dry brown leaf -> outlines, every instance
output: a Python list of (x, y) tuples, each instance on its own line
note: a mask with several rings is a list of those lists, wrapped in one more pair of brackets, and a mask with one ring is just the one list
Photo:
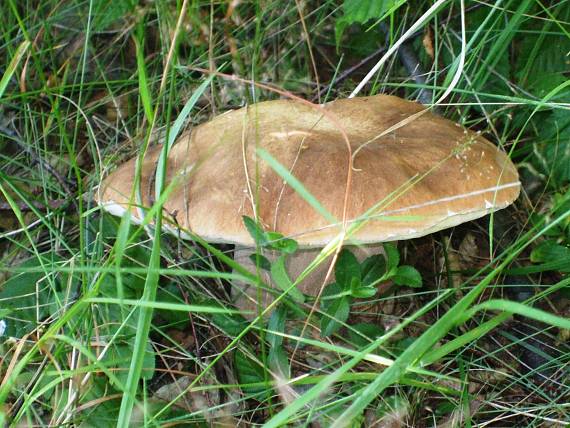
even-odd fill
[(424, 35), (422, 39), (422, 43), (427, 54), (432, 60), (433, 61), (435, 57), (434, 50), (431, 26), (427, 26)]

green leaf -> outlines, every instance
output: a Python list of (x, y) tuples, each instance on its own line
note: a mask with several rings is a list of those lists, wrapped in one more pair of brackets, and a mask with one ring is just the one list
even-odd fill
[(384, 16), (390, 9), (398, 7), (397, 3), (403, 3), (403, 1), (393, 0), (344, 0), (342, 9), (344, 15), (337, 20), (335, 30), (335, 34), (337, 47), (344, 31), (347, 26), (356, 23), (363, 24), (373, 19), (378, 19)]
[(367, 286), (365, 287), (359, 287), (352, 290), (351, 295), (352, 297), (357, 298), (370, 298), (376, 295), (377, 291), (378, 290), (374, 287)]
[(353, 328), (349, 330), (349, 337), (351, 342), (357, 346), (361, 348), (368, 346), (371, 342), (380, 337), (385, 333), (384, 329), (380, 326), (376, 324), (366, 323), (360, 323), (350, 326)]
[(530, 258), (533, 263), (542, 263), (556, 260), (559, 261), (566, 261), (566, 267), (561, 267), (561, 272), (570, 272), (570, 248), (559, 244), (554, 241), (550, 240), (542, 243), (535, 248), (531, 253)]
[(268, 343), (271, 348), (275, 348), (281, 346), (284, 337), (273, 332), (284, 333), (285, 329), (286, 316), (287, 312), (285, 306), (278, 306), (276, 310), (273, 311), (269, 319), (267, 328), (268, 332), (266, 339)]
[[(128, 272), (129, 267), (145, 267), (149, 266), (151, 255), (150, 249), (140, 243), (136, 242), (125, 250), (124, 256), (121, 262), (121, 267)], [(124, 286), (136, 292), (139, 297), (145, 287), (145, 275), (130, 273), (121, 273), (122, 281)], [(113, 296), (116, 296), (116, 292), (113, 290)]]
[(439, 403), (436, 408), (434, 413), (439, 417), (443, 417), (452, 414), (457, 408), (457, 403), (454, 402), (450, 400), (449, 400)]
[(328, 308), (326, 313), (323, 316), (321, 320), (321, 337), (327, 337), (331, 335), (341, 328), (348, 318), (350, 310), (350, 302), (347, 296), (342, 297), (333, 301), (332, 305)]
[(339, 255), (335, 267), (335, 272), (336, 282), (343, 290), (351, 290), (353, 282), (356, 280), (359, 287), (361, 280), (361, 276), (360, 265), (357, 259), (353, 253), (346, 249), (342, 249)]
[[(549, 225), (558, 218), (562, 216), (566, 213), (570, 212), (570, 188), (564, 193), (557, 193), (552, 196), (551, 201), (545, 201), (545, 203), (552, 207), (545, 213), (534, 213), (530, 219), (534, 225), (539, 225), (543, 223)], [(566, 217), (564, 220), (551, 227), (545, 232), (545, 236), (552, 238), (560, 244), (564, 244), (567, 248), (570, 244), (570, 218)]]
[(350, 290), (347, 291), (340, 288), (340, 286), (336, 283), (331, 283), (327, 285), (324, 291), (321, 296), (321, 307), (324, 307), (334, 300), (346, 296), (350, 296)]
[(262, 246), (267, 245), (267, 240), (266, 235), (264, 231), (260, 225), (252, 218), (247, 216), (242, 216), (243, 221), (246, 228), (256, 244)]
[(395, 1), (385, 0), (344, 0), (343, 7), (344, 14), (343, 19), (350, 23), (364, 23), (372, 19), (378, 18), (392, 5), (389, 5)]
[(276, 232), (265, 232), (259, 223), (247, 216), (242, 216), (245, 226), (257, 245), (279, 251), (286, 254), (292, 254), (297, 251), (298, 245), (295, 240), (286, 238), (280, 233)]
[(418, 288), (422, 286), (422, 279), (420, 273), (412, 266), (405, 265), (398, 267), (396, 272), (392, 279), (396, 285), (400, 285)]
[(397, 355), (399, 355), (402, 353), (409, 347), (413, 344), (416, 339), (417, 338), (411, 337), (407, 337), (400, 340), (393, 344), (391, 348), (393, 352)]
[(282, 255), (272, 263), (270, 271), (273, 282), (282, 290), (288, 293), (291, 298), (300, 303), (303, 303), (305, 299), (303, 294), (295, 287), (292, 287), (293, 282), (290, 279), (288, 275), (285, 263), (286, 255)]
[(257, 253), (250, 254), (249, 257), (253, 264), (264, 270), (269, 271), (270, 271), (271, 267), (271, 262), (264, 256), (256, 252)]
[[(343, 296), (333, 299), (325, 299), (321, 300), (321, 309), (323, 313), (321, 320), (321, 337), (328, 337), (338, 330), (348, 318), (350, 311), (350, 306), (351, 298), (347, 296)], [(342, 291), (339, 285), (334, 283), (327, 286), (323, 292), (323, 297), (336, 295)]]
[(284, 348), (280, 347), (276, 347), (271, 349), (268, 355), (269, 362), (270, 368), (280, 376), (286, 379), (291, 379), (290, 362), (287, 353)]
[(271, 248), (282, 252), (288, 254), (292, 254), (296, 252), (298, 245), (296, 241), (292, 239), (284, 238), (282, 234), (275, 232), (265, 232), (266, 241)]
[[(185, 302), (181, 288), (173, 282), (170, 282), (157, 290), (157, 301), (163, 303), (184, 304)], [(175, 311), (168, 309), (157, 309), (155, 313), (171, 325), (178, 323), (185, 324), (188, 322), (188, 313), (181, 311)]]
[[(258, 363), (247, 356), (246, 354), (239, 350), (237, 350), (234, 355), (234, 364), (240, 384), (251, 384), (262, 383), (266, 381), (266, 378), (263, 367)], [(261, 385), (249, 386), (240, 386), (245, 393), (256, 395), (256, 399), (262, 401), (271, 395), (271, 392), (269, 384), (266, 386)]]
[[(564, 75), (568, 70), (567, 57), (560, 52), (570, 52), (570, 39), (567, 34), (564, 38), (554, 30), (561, 30), (555, 28), (555, 20), (550, 19), (539, 23), (527, 20), (527, 32), (524, 37), (520, 38), (517, 48), (517, 55), (512, 58), (515, 62), (515, 74), (518, 84), (538, 97), (542, 97), (566, 79)], [(567, 21), (570, 17), (569, 8), (562, 5), (551, 8), (551, 13), (558, 16), (561, 21)]]
[[(114, 386), (119, 387), (120, 385), (124, 385), (128, 377), (133, 348), (135, 340), (134, 337), (125, 342), (114, 344), (110, 346), (102, 361), (102, 363), (109, 368), (115, 369), (116, 378), (119, 382), (119, 384)], [(148, 380), (153, 377), (155, 368), (155, 353), (149, 341), (146, 345), (142, 366), (141, 378)]]
[[(209, 317), (213, 324), (229, 336), (234, 337), (239, 335), (242, 331), (248, 327), (249, 321), (239, 314), (219, 313), (210, 314)], [(221, 305), (214, 300), (208, 300), (202, 303), (205, 305), (223, 308)]]
[(386, 256), (387, 261), (386, 262), (387, 265), (386, 270), (389, 274), (393, 274), (400, 262), (400, 256), (396, 246), (391, 243), (384, 243), (383, 246)]
[[(116, 400), (102, 400), (100, 399), (114, 390), (109, 388), (109, 384), (105, 377), (94, 376), (89, 384), (89, 388), (86, 388), (81, 398), (81, 403), (97, 403), (96, 406), (86, 413), (82, 419), (80, 426), (85, 427), (96, 427), (115, 426), (119, 415), (120, 403)], [(137, 415), (132, 417), (131, 424), (135, 425), (144, 423), (142, 415)], [(62, 398), (61, 412), (63, 410), (63, 406), (67, 404), (66, 396), (69, 396), (65, 390), (59, 393)]]
[[(535, 154), (531, 159), (533, 164), (544, 176), (549, 177), (550, 185), (556, 189), (563, 187), (570, 182), (570, 115), (567, 111), (556, 109), (550, 112), (538, 113), (532, 121), (539, 131), (537, 136), (539, 140), (533, 148)], [(570, 101), (570, 93), (568, 92), (562, 101), (566, 102)]]
[[(2, 315), (5, 325), (4, 335), (20, 338), (35, 329), (38, 323), (47, 317), (55, 313), (64, 302), (65, 296), (64, 288), (70, 287), (75, 290), (77, 278), (70, 278), (69, 274), (57, 273), (50, 273), (50, 267), (58, 264), (62, 259), (55, 254), (50, 253), (41, 256), (41, 261), (37, 258), (32, 258), (22, 263), (19, 267), (23, 272), (15, 274), (6, 281), (0, 285), (0, 306), (4, 314)], [(46, 273), (38, 272), (38, 268), (45, 269)]]
[(386, 261), (383, 255), (378, 254), (367, 258), (361, 265), (362, 285), (365, 286), (370, 286), (375, 285), (379, 282), (385, 279), (386, 272)]

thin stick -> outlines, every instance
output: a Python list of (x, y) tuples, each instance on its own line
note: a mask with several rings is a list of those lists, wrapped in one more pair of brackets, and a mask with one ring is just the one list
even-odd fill
[(307, 46), (316, 83), (317, 95), (318, 102), (321, 103), (321, 95), (319, 77), (313, 52), (311, 45), (311, 41), (309, 33), (307, 29), (303, 14), (302, 13), (301, 6), (299, 0), (295, 0), (296, 5), (299, 16), (307, 44)]

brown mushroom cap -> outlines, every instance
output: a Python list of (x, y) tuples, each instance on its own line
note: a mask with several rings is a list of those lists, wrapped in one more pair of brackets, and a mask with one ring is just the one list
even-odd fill
[[(348, 202), (347, 220), (354, 222), (368, 212), (367, 220), (351, 237), (358, 242), (369, 243), (418, 237), (480, 217), (492, 211), (506, 207), (516, 199), (520, 190), (517, 171), (509, 158), (489, 141), (457, 124), (428, 112), (379, 137), (385, 131), (424, 109), (421, 105), (391, 96), (377, 96), (337, 100), (316, 108), (298, 101), (286, 100), (263, 102), (225, 113), (183, 134), (169, 152), (167, 185), (176, 178), (176, 187), (163, 206), (177, 225), (209, 241), (251, 245), (253, 241), (243, 224), (242, 215), (254, 216), (253, 207), (257, 206), (257, 217), (267, 228), (295, 238), (304, 247), (322, 247), (341, 232), (341, 224), (331, 224), (279, 176), (256, 152), (257, 147), (264, 149), (294, 175), (305, 187), (337, 219), (342, 219), (350, 152), (339, 126), (345, 131), (355, 156)], [(136, 160), (131, 159), (108, 176), (100, 188), (99, 203), (114, 214), (120, 214), (130, 207), (136, 220), (137, 212), (130, 200)], [(153, 146), (145, 157), (141, 182), (142, 204), (148, 207), (153, 202), (155, 169), (161, 146)]]

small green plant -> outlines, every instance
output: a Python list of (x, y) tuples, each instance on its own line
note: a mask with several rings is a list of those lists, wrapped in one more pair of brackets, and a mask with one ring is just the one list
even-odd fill
[[(550, 204), (551, 208), (549, 211), (540, 214), (536, 213), (531, 217), (531, 221), (535, 224), (538, 224), (544, 221), (545, 225), (550, 225), (557, 218), (570, 211), (570, 188), (564, 192), (559, 192), (552, 195)], [(561, 245), (570, 246), (570, 219), (566, 218), (564, 220), (553, 225), (544, 233), (548, 240), (554, 241)]]
[(567, 217), (560, 221), (556, 221), (570, 211), (570, 189), (563, 193), (557, 193), (552, 196), (551, 210), (543, 214), (535, 214), (531, 217), (531, 221), (535, 224), (544, 224), (547, 228), (544, 234), (546, 239), (539, 243), (532, 251), (530, 257), (532, 263), (539, 264), (538, 268), (542, 271), (556, 271), (563, 274), (570, 274), (570, 219)]
[[(335, 267), (335, 282), (326, 286), (320, 299), (320, 308), (322, 313), (321, 324), (321, 333), (323, 337), (329, 336), (339, 330), (349, 317), (351, 305), (355, 299), (366, 299), (374, 297), (377, 293), (379, 284), (391, 281), (396, 286), (422, 287), (422, 281), (421, 275), (414, 267), (407, 265), (400, 265), (400, 255), (395, 245), (387, 242), (384, 246), (385, 255), (379, 254), (371, 256), (360, 263), (352, 252), (347, 249), (342, 249), (337, 259)], [(244, 216), (243, 220), (246, 227), (259, 248), (277, 251), (281, 253), (273, 263), (258, 252), (251, 255), (251, 259), (257, 266), (270, 272), (272, 279), (277, 286), (288, 293), (289, 297), (298, 302), (305, 302), (305, 297), (297, 288), (293, 287), (286, 269), (286, 259), (297, 251), (298, 245), (295, 241), (275, 232), (267, 232), (252, 218)]]
[(392, 13), (405, 3), (405, 1), (399, 0), (344, 0), (342, 7), (343, 15), (336, 20), (335, 33), (337, 43), (337, 47), (345, 29), (352, 24), (359, 24), (374, 23), (374, 21), (379, 21), (383, 17)]
[(246, 216), (242, 216), (245, 226), (259, 248), (276, 251), (280, 254), (276, 260), (271, 262), (258, 251), (250, 256), (251, 260), (258, 266), (263, 269), (270, 271), (272, 279), (276, 285), (284, 291), (288, 292), (290, 297), (296, 301), (300, 302), (304, 302), (304, 296), (298, 289), (292, 286), (292, 282), (286, 270), (286, 259), (297, 251), (298, 245), (296, 241), (292, 239), (286, 238), (281, 234), (276, 232), (267, 232), (253, 219)]
[(339, 330), (349, 317), (351, 303), (357, 298), (373, 298), (377, 292), (377, 285), (391, 281), (396, 285), (401, 286), (422, 287), (422, 278), (416, 269), (408, 265), (399, 266), (400, 258), (397, 248), (392, 244), (386, 243), (384, 247), (386, 256), (379, 254), (369, 257), (360, 264), (352, 252), (344, 248), (340, 253), (335, 268), (336, 281), (328, 285), (324, 290), (321, 299), (321, 333), (323, 337), (327, 337)]

